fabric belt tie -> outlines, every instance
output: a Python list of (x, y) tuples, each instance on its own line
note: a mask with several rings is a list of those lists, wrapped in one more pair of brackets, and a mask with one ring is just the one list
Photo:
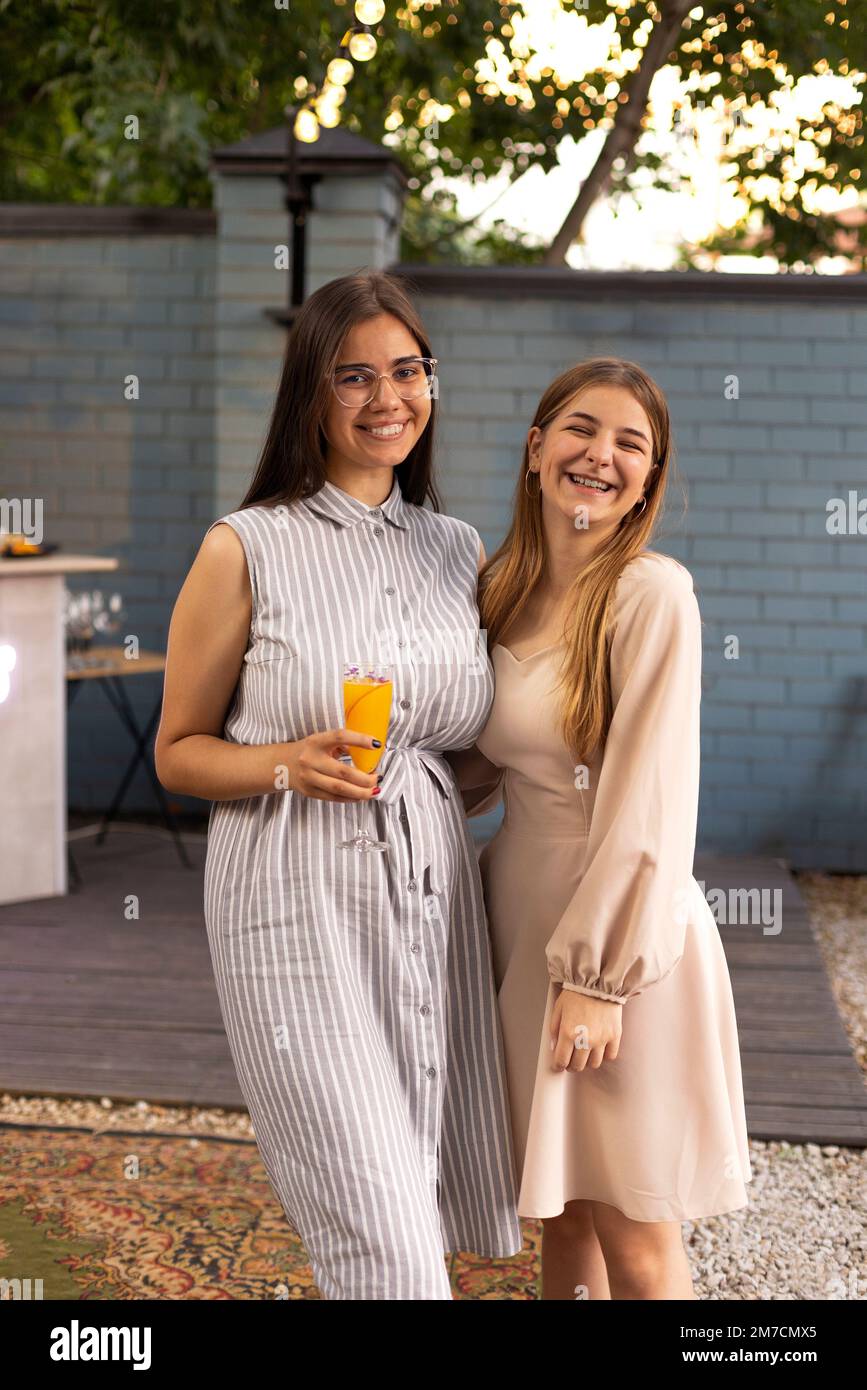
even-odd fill
[(401, 818), (408, 832), (412, 850), (413, 872), (420, 876), (424, 865), (428, 865), (431, 887), (434, 893), (442, 892), (441, 865), (436, 861), (434, 842), (417, 779), (431, 777), (444, 799), (451, 799), (453, 779), (450, 767), (440, 753), (413, 745), (388, 745), (385, 750), (375, 771), (383, 777), (379, 796), (375, 800), (381, 804), (398, 807), (402, 797), (406, 819)]

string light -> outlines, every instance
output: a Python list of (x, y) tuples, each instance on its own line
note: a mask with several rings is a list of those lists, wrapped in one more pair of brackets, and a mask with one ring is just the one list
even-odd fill
[(357, 0), (354, 7), (356, 17), (363, 25), (374, 25), (381, 21), (385, 12), (384, 0)]
[(317, 102), (316, 109), (316, 115), (319, 125), (325, 128), (334, 128), (339, 124), (340, 118), (340, 112), (338, 107), (325, 104), (324, 102)]
[(349, 40), (349, 52), (353, 58), (360, 62), (368, 61), (375, 55), (377, 48), (377, 42), (373, 35), (364, 30), (360, 30), (352, 33)]
[(307, 107), (303, 107), (297, 112), (294, 124), (294, 133), (296, 138), (303, 143), (313, 143), (318, 139), (320, 122), (315, 112)]
[(297, 111), (293, 126), (295, 138), (304, 143), (314, 143), (319, 137), (320, 128), (334, 128), (340, 123), (340, 109), (346, 97), (346, 84), (353, 78), (355, 70), (349, 57), (359, 62), (369, 61), (377, 51), (377, 40), (366, 26), (379, 23), (385, 15), (385, 0), (355, 0), (356, 24), (345, 32), (336, 56), (327, 64), (326, 78), (319, 92), (311, 95), (306, 104)]
[(340, 116), (340, 107), (345, 99), (345, 88), (326, 82), (314, 103), (316, 115), (321, 125), (326, 128), (334, 128), (339, 124)]
[(344, 86), (354, 77), (354, 67), (347, 57), (339, 55), (329, 62), (326, 72), (328, 80), (337, 86)]
[(326, 100), (330, 104), (337, 106), (342, 106), (346, 98), (346, 89), (342, 85), (330, 83), (326, 81), (320, 94), (321, 98)]

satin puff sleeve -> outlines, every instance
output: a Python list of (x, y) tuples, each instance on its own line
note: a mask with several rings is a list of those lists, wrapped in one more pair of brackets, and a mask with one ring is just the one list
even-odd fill
[(699, 794), (701, 665), (701, 620), (690, 573), (671, 558), (649, 553), (633, 562), (637, 568), (630, 577), (628, 565), (619, 579), (614, 602), (615, 626), (609, 649), (613, 713), (599, 771), (581, 880), (546, 947), (549, 977), (567, 989), (622, 1003), (669, 975), (683, 956), (693, 867)]
[(451, 767), (462, 798), (465, 814), (469, 817), (485, 814), (495, 808), (501, 800), (505, 768), (492, 763), (474, 746), (468, 749), (449, 751), (443, 755)]

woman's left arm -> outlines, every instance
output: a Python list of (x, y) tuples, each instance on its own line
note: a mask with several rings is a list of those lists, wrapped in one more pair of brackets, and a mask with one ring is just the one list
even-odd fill
[(462, 798), (465, 814), (469, 817), (485, 814), (495, 808), (501, 800), (503, 781), (505, 769), (491, 763), (474, 744), (471, 748), (446, 751), (443, 756), (451, 767)]
[(606, 740), (581, 880), (546, 947), (549, 976), (566, 989), (622, 1003), (669, 975), (683, 955), (693, 866), (699, 793), (701, 665), (701, 620), (690, 574), (681, 567), (644, 575), (630, 586), (618, 608), (610, 655), (613, 716)]

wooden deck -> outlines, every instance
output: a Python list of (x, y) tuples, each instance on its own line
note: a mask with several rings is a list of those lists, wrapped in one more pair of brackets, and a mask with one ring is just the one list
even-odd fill
[[(72, 848), (84, 882), (70, 895), (0, 908), (0, 1090), (23, 1094), (100, 1097), (228, 1107), (243, 1106), (221, 1022), (202, 912), (203, 837), (185, 837), (194, 870), (184, 869), (170, 840), (160, 830), (113, 828), (104, 846), (78, 839)], [(697, 857), (694, 873), (707, 892), (745, 887), (781, 894), (782, 932), (764, 935), (761, 924), (720, 927), (732, 977), (742, 1052), (749, 1132), (755, 1138), (867, 1146), (867, 1092), (843, 1031), (801, 894), (785, 867), (774, 859)], [(125, 898), (132, 893), (140, 899), (140, 920), (127, 921), (124, 914)]]

